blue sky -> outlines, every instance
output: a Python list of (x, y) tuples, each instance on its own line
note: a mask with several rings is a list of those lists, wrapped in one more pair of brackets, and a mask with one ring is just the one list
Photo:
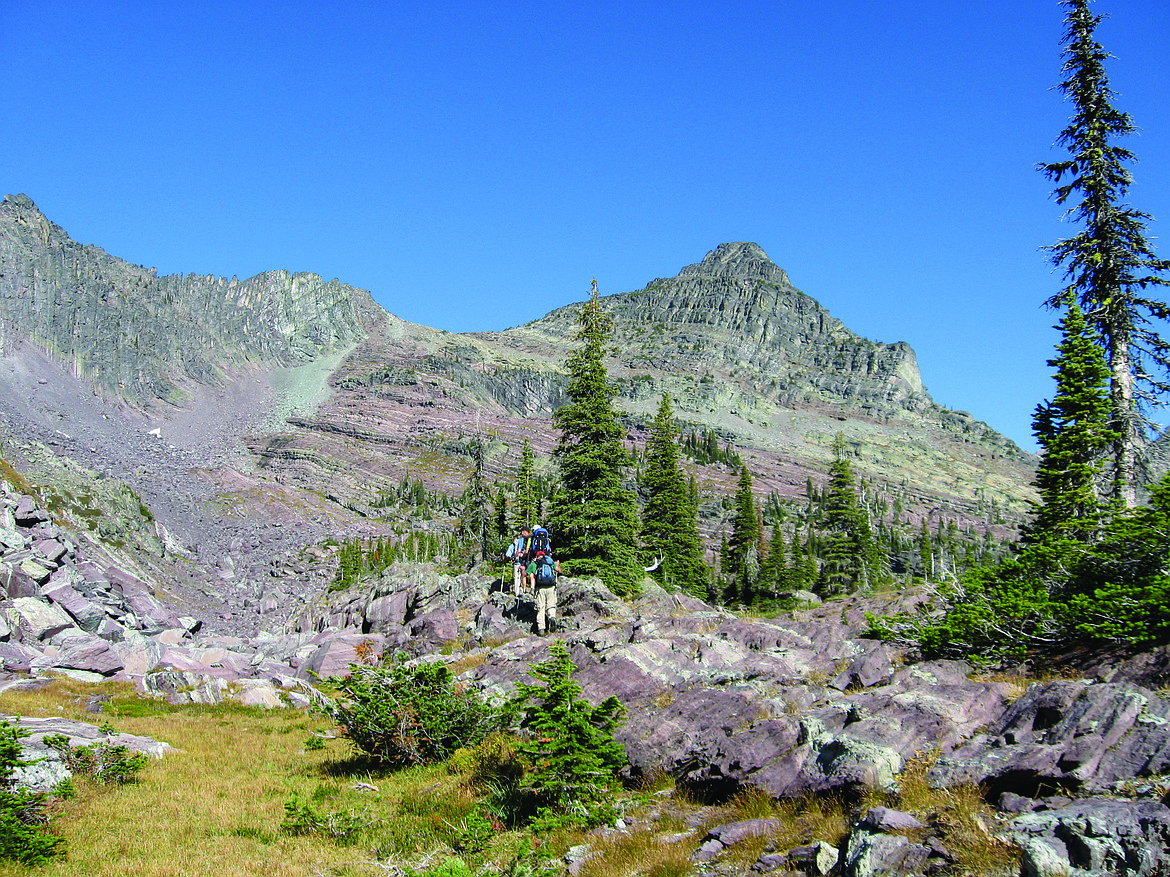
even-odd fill
[[(0, 93), (0, 194), (23, 192), (76, 239), (161, 272), (248, 276), (275, 268), (319, 273), (370, 290), (378, 302), (401, 318), (454, 331), (503, 329), (584, 298), (595, 275), (604, 294), (634, 290), (696, 262), (722, 241), (754, 240), (807, 292), (865, 338), (910, 342), (935, 401), (974, 414), (1029, 449), (1033, 406), (1050, 394), (1054, 315), (1039, 305), (1063, 284), (1040, 248), (1072, 233), (1035, 164), (1063, 156), (1053, 144), (1071, 111), (1058, 92), (1062, 11), (1055, 0), (746, 2), (424, 3), (2, 0), (0, 18), (5, 84)], [(1170, 227), (1170, 8), (1165, 0), (1096, 0), (1116, 102), (1143, 130), (1127, 144), (1139, 157), (1129, 203), (1154, 215), (1153, 237)]]

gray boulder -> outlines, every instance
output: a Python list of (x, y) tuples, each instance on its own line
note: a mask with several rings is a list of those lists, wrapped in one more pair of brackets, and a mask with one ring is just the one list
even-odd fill
[(1111, 877), (1116, 874), (1131, 877), (1152, 877), (1170, 872), (1170, 808), (1159, 802), (1091, 798), (1074, 802), (1059, 810), (1030, 813), (1016, 817), (1010, 824), (1010, 837), (1023, 851), (1021, 870), (1022, 877)]
[(930, 772), (930, 781), (943, 788), (959, 783), (984, 784), (993, 798), (1005, 792), (1036, 798), (1042, 789), (1105, 791), (1136, 777), (1170, 773), (1170, 700), (1145, 689), (1122, 683), (1094, 683), (1088, 680), (1060, 680), (1042, 685), (1034, 684), (983, 732), (939, 760)]

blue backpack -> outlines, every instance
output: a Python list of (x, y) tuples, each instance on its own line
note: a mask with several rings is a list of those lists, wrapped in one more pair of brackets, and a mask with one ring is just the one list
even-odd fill
[(556, 581), (556, 575), (554, 559), (547, 555), (537, 560), (535, 576), (536, 587), (551, 587), (555, 585)]
[(546, 555), (550, 553), (551, 549), (548, 530), (542, 527), (537, 527), (533, 532), (529, 546), (529, 550), (534, 554), (539, 551), (544, 551)]

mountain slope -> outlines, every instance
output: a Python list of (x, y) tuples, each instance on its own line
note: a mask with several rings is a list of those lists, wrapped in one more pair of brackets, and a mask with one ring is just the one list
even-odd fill
[(362, 323), (376, 318), (376, 307), (367, 293), (313, 275), (271, 271), (243, 281), (195, 275), (157, 277), (156, 271), (119, 260), (97, 247), (78, 244), (40, 212), (27, 196), (15, 195), (0, 202), (0, 343), (6, 351), (19, 340), (32, 341), (103, 394), (144, 405), (159, 400), (181, 402), (186, 383), (214, 384), (245, 363), (264, 362), (285, 365), (308, 362), (322, 354), (351, 346), (363, 334)]
[[(410, 324), (378, 308), (367, 292), (311, 275), (273, 271), (244, 280), (189, 275), (164, 277), (73, 241), (25, 196), (8, 196), (0, 207), (0, 408), (16, 435), (52, 442), (58, 454), (109, 472), (131, 484), (178, 538), (233, 551), (244, 523), (276, 516), (285, 528), (316, 538), (325, 533), (375, 532), (386, 525), (375, 500), (408, 479), (449, 494), (461, 491), (470, 467), (467, 438), (476, 432), (489, 439), (488, 471), (509, 478), (525, 438), (545, 457), (557, 441), (548, 416), (564, 399), (563, 359), (572, 347), (577, 305), (566, 305), (531, 323), (502, 332), (457, 334)], [(759, 492), (802, 500), (808, 481), (823, 482), (835, 435), (844, 434), (856, 470), (901, 507), (905, 523), (947, 521), (1004, 535), (1028, 507), (1033, 459), (983, 423), (935, 404), (926, 392), (910, 345), (876, 343), (858, 336), (802, 291), (753, 243), (724, 244), (674, 277), (601, 300), (616, 321), (615, 357), (609, 361), (632, 446), (640, 446), (662, 392), (669, 392), (685, 430), (710, 430), (741, 451)], [(692, 467), (707, 507), (705, 534), (717, 540), (720, 498), (734, 491), (735, 472), (715, 464)]]

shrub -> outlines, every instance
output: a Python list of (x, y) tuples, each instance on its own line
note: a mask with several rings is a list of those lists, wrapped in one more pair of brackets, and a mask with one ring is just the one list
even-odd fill
[(44, 738), (44, 743), (60, 752), (66, 765), (72, 773), (88, 775), (102, 783), (122, 785), (136, 781), (138, 772), (146, 765), (148, 758), (146, 754), (132, 751), (124, 745), (101, 742), (88, 746), (71, 747), (66, 735), (49, 735)]
[(342, 845), (348, 845), (354, 843), (362, 832), (373, 825), (373, 821), (365, 811), (358, 812), (351, 809), (344, 813), (319, 810), (309, 803), (302, 801), (295, 795), (285, 803), (285, 818), (280, 827), (284, 833), (292, 835), (318, 835), (326, 837)]
[(581, 697), (581, 686), (572, 679), (575, 668), (566, 646), (559, 640), (551, 645), (548, 659), (531, 667), (530, 672), (541, 684), (522, 684), (518, 686), (521, 705), (525, 712), (525, 725), (533, 736), (519, 748), (531, 760), (532, 768), (526, 779), (526, 789), (534, 795), (541, 810), (540, 819), (550, 824), (562, 821), (559, 817), (569, 816), (585, 823), (595, 823), (609, 815), (601, 805), (605, 800), (627, 758), (624, 749), (613, 737), (613, 731), (624, 720), (626, 708), (613, 696), (595, 707)]
[(351, 664), (351, 675), (339, 681), (342, 699), (322, 698), (319, 708), (340, 726), (356, 748), (378, 761), (394, 768), (441, 761), (461, 746), (474, 745), (507, 724), (507, 712), (490, 706), (476, 693), (456, 684), (448, 668), (439, 662), (413, 665), (400, 664), (389, 667), (369, 664)]
[(16, 769), (30, 763), (22, 758), (21, 738), (28, 735), (27, 731), (7, 722), (0, 721), (0, 861), (7, 860), (38, 866), (60, 852), (63, 839), (43, 832), (48, 819), (44, 811), (44, 795), (31, 793), (27, 790), (16, 788), (12, 776)]

